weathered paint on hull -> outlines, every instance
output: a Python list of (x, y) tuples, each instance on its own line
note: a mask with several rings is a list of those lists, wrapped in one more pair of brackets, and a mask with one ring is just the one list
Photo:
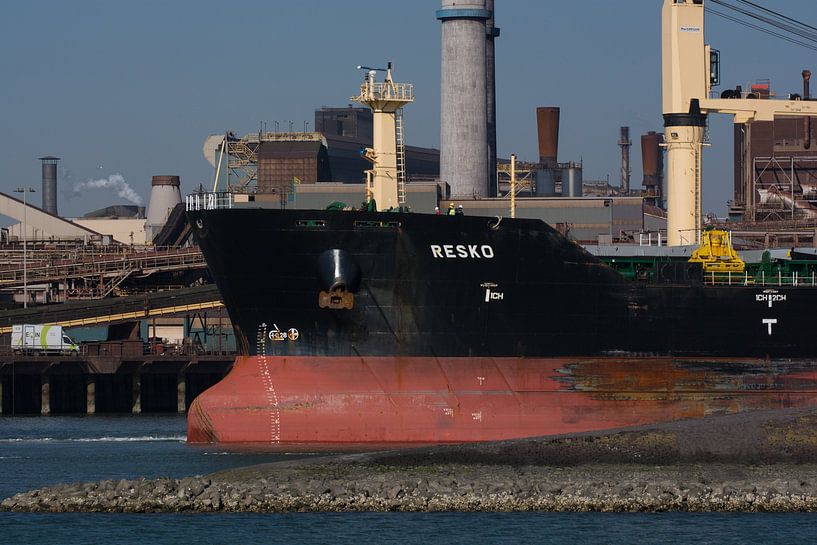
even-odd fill
[(263, 443), (270, 445), (364, 445), (454, 443), (519, 438), (611, 429), (751, 410), (802, 407), (817, 404), (817, 365), (804, 361), (785, 361), (655, 358), (563, 358), (246, 356), (238, 358), (229, 376), (194, 400), (188, 416), (188, 442)]

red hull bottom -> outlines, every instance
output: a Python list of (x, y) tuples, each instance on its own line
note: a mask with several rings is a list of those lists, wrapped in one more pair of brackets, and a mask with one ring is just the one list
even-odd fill
[(238, 358), (230, 374), (191, 403), (188, 419), (188, 442), (254, 443), (285, 446), (304, 444), (316, 446), (452, 443), (497, 440), (604, 430), (751, 410), (803, 407), (817, 404), (817, 364), (747, 360), (685, 360), (670, 358), (561, 358), (291, 357), (255, 356)]

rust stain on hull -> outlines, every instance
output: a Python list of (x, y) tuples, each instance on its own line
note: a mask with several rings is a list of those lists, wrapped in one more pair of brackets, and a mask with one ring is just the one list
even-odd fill
[[(757, 360), (696, 360), (669, 358), (556, 358), (298, 357), (239, 357), (229, 376), (194, 400), (188, 416), (188, 441), (195, 442), (338, 445), (430, 444), (495, 440), (602, 430), (753, 410), (803, 407), (817, 404), (817, 364), (792, 361), (768, 362)], [(276, 432), (271, 431), (270, 418), (273, 412), (278, 420)], [(275, 403), (271, 403), (266, 388), (275, 388)], [(261, 381), (262, 368), (270, 379)]]

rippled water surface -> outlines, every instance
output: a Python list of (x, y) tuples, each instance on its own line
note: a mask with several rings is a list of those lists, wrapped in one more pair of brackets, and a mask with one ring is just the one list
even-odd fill
[[(269, 543), (355, 544), (359, 543), (454, 544), (541, 543), (562, 545), (595, 544), (766, 544), (817, 543), (817, 514), (693, 514), (671, 513), (648, 514), (460, 513), (309, 514), (34, 514), (0, 513), (0, 543), (60, 544), (65, 543), (110, 544), (150, 543), (154, 544)], [(310, 454), (284, 454), (189, 445), (185, 443), (185, 421), (182, 416), (144, 416), (0, 418), (0, 498), (17, 492), (56, 483), (108, 479), (205, 474), (227, 468), (305, 456)]]

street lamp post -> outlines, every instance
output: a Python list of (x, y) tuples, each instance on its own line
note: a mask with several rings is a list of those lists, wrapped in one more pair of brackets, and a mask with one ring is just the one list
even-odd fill
[(27, 284), (27, 230), (26, 226), (27, 200), (26, 196), (29, 192), (33, 193), (36, 189), (29, 187), (18, 187), (13, 191), (17, 193), (22, 193), (23, 199), (23, 216), (22, 225), (23, 247), (23, 278), (24, 300), (24, 308), (27, 308), (28, 297)]

